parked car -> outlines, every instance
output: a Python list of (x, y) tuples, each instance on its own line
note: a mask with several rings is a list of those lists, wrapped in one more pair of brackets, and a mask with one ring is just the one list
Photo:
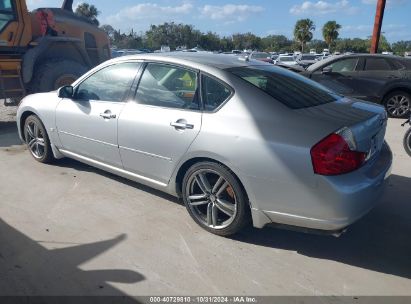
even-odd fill
[(411, 110), (411, 60), (402, 57), (386, 55), (360, 54), (335, 56), (312, 65), (302, 74), (343, 95), (355, 98), (369, 101), (384, 105), (390, 117), (401, 118), (407, 117)]
[(303, 67), (304, 68), (306, 68), (311, 65), (317, 62), (315, 54), (302, 54), (298, 56), (296, 60), (297, 64)]
[(279, 56), (274, 62), (274, 64), (293, 65), (297, 65), (298, 64), (294, 56), (292, 55), (279, 55)]
[(387, 118), (383, 107), (342, 97), (303, 76), (260, 61), (216, 54), (179, 52), (175, 53), (147, 54), (117, 58), (100, 65), (69, 86), (62, 87), (57, 91), (26, 96), (18, 109), (17, 122), (19, 135), (36, 161), (45, 163), (64, 157), (69, 157), (182, 198), (191, 217), (203, 228), (218, 235), (229, 235), (237, 232), (249, 222), (260, 228), (273, 223), (303, 227), (305, 231), (313, 229), (323, 232), (337, 234), (366, 213), (377, 203), (390, 172), (392, 157), (389, 147), (384, 140)]
[(274, 62), (271, 58), (271, 54), (264, 52), (253, 52), (249, 55), (249, 59), (252, 59), (261, 61), (273, 64)]

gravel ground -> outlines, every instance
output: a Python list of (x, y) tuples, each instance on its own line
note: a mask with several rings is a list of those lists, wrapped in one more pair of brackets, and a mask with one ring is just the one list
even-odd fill
[(3, 121), (3, 122), (14, 121), (15, 119), (17, 108), (16, 106), (8, 107), (4, 106), (4, 103), (2, 99), (0, 99), (0, 122)]

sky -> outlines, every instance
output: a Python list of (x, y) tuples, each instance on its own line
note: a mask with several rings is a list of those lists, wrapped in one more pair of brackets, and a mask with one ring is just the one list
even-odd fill
[[(251, 32), (260, 36), (266, 36), (272, 34), (281, 34), (291, 38), (295, 22), (302, 18), (309, 18), (313, 20), (316, 26), (314, 39), (322, 39), (321, 29), (324, 23), (330, 20), (336, 20), (342, 27), (340, 38), (365, 38), (371, 35), (375, 16), (377, 0), (247, 0), (243, 1), (225, 0), (143, 0), (87, 0), (86, 2), (95, 5), (100, 12), (99, 18), (100, 24), (110, 24), (115, 28), (127, 32), (133, 28), (135, 32), (145, 32), (151, 24), (159, 24), (173, 21), (177, 23), (191, 24), (203, 32), (211, 31), (221, 35), (230, 35), (236, 33)], [(411, 40), (411, 0), (387, 0), (387, 4), (382, 31), (390, 42), (402, 40)], [(29, 9), (41, 7), (60, 7), (64, 0), (27, 0)], [(74, 1), (74, 8), (83, 1)]]

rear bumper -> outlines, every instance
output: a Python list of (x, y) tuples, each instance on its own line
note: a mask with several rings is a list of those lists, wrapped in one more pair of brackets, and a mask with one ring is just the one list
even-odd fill
[[(378, 202), (384, 190), (391, 172), (392, 162), (392, 153), (388, 145), (385, 143), (377, 158), (363, 166), (362, 168), (356, 171), (345, 175), (328, 177), (322, 176), (318, 176), (317, 185), (313, 188), (305, 187), (305, 193), (298, 202), (293, 201), (288, 204), (285, 201), (280, 204), (272, 203), (270, 209), (266, 208), (264, 209), (252, 208), (253, 223), (255, 227), (260, 228), (273, 223), (313, 229), (333, 231), (343, 229), (358, 220), (370, 211)], [(275, 189), (273, 185), (270, 186)], [(266, 206), (269, 204), (262, 204)]]

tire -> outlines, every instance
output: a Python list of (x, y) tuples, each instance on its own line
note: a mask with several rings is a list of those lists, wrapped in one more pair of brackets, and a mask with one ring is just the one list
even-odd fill
[(236, 176), (227, 168), (222, 165), (212, 162), (199, 162), (189, 168), (184, 177), (182, 185), (182, 192), (183, 200), (188, 212), (195, 222), (204, 229), (214, 234), (221, 236), (229, 236), (237, 233), (250, 222), (250, 209), (247, 196)]
[(405, 150), (410, 157), (411, 157), (411, 128), (409, 128), (404, 137), (403, 142), (403, 143)]
[(387, 95), (384, 99), (383, 103), (389, 116), (389, 117), (396, 118), (403, 118), (408, 117), (408, 116), (411, 111), (411, 95), (406, 92), (402, 91), (396, 91)]
[(55, 59), (44, 62), (38, 67), (36, 69), (33, 76), (33, 79), (30, 86), (30, 93), (47, 92), (56, 90), (60, 87), (65, 85), (69, 85), (85, 73), (88, 69), (80, 63), (74, 61), (61, 59)]
[(25, 120), (24, 127), (24, 137), (28, 148), (30, 153), (36, 161), (43, 163), (51, 163), (54, 159), (53, 153), (51, 148), (50, 141), (45, 128), (43, 124), (40, 120), (36, 115), (31, 115)]

